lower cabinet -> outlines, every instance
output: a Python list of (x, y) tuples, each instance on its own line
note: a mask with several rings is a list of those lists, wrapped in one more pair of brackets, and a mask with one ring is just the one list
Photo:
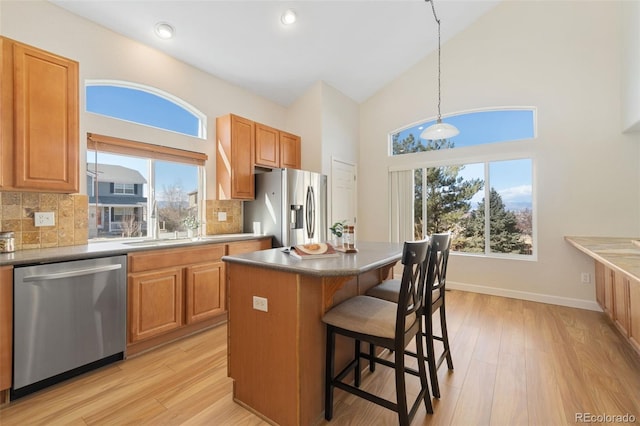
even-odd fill
[(598, 303), (624, 337), (627, 338), (636, 351), (640, 354), (640, 281), (618, 270), (616, 270), (596, 261), (595, 266), (596, 288), (596, 298)]
[(270, 237), (252, 240), (238, 241), (225, 244), (210, 244), (188, 247), (171, 248), (136, 252), (128, 254), (128, 308), (127, 357), (158, 345), (184, 336), (227, 320), (225, 269), (225, 265), (221, 258), (226, 254), (237, 254), (271, 248), (272, 243)]
[(128, 259), (128, 344), (127, 351), (129, 355), (226, 320), (224, 273), (224, 263), (220, 260), (226, 252), (226, 244), (211, 244), (201, 246), (176, 248), (130, 253)]

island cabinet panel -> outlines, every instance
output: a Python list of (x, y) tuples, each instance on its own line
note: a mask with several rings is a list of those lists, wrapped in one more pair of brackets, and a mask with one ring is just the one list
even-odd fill
[(255, 159), (255, 127), (254, 122), (232, 114), (216, 118), (216, 192), (218, 200), (227, 200), (234, 199), (249, 200), (255, 198), (255, 182), (253, 170)]
[(12, 341), (13, 319), (13, 267), (9, 266), (0, 267), (0, 404), (6, 400), (6, 391), (11, 387), (12, 379)]
[(183, 273), (182, 268), (177, 267), (154, 272), (131, 274), (129, 278), (129, 306), (130, 314), (129, 329), (130, 333), (129, 342), (135, 342), (162, 334), (182, 326), (183, 322)]
[(629, 281), (629, 340), (636, 351), (640, 354), (640, 281), (631, 278)]
[(280, 167), (285, 168), (301, 169), (301, 138), (295, 135), (283, 132), (280, 132)]
[(610, 318), (614, 319), (614, 292), (613, 288), (615, 281), (615, 272), (611, 269), (605, 266), (604, 275), (604, 303), (603, 310)]
[(596, 300), (600, 307), (604, 310), (605, 304), (605, 283), (604, 285), (605, 277), (605, 266), (601, 263), (597, 261), (594, 261), (595, 265), (595, 280)]
[(220, 261), (192, 266), (186, 268), (186, 321), (189, 324), (211, 318), (224, 313), (225, 309), (224, 262)]
[(77, 192), (79, 188), (79, 129), (78, 62), (12, 40), (1, 38), (2, 77), (1, 89), (2, 126), (0, 140), (2, 147), (2, 186), (6, 188), (71, 193)]

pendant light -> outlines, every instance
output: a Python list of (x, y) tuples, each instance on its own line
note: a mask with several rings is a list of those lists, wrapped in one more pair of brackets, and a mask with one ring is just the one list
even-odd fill
[(431, 3), (432, 12), (438, 28), (438, 111), (437, 122), (424, 130), (420, 136), (422, 139), (433, 140), (439, 140), (448, 139), (459, 134), (459, 130), (454, 126), (450, 124), (442, 122), (441, 115), (441, 42), (440, 21), (437, 17), (434, 4), (434, 0), (425, 0), (426, 2)]

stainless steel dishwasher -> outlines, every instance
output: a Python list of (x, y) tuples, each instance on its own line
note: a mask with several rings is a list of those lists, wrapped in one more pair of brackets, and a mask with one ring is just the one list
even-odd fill
[(13, 386), (10, 399), (15, 399), (60, 381), (123, 358), (126, 345), (126, 255), (20, 267), (14, 268), (14, 357)]

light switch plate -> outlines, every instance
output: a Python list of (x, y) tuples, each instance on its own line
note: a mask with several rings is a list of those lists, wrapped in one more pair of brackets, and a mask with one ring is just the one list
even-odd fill
[(36, 227), (49, 226), (55, 226), (55, 216), (54, 212), (34, 212), (34, 224)]
[(222, 222), (227, 220), (227, 213), (223, 211), (219, 211), (221, 212), (218, 212), (218, 221)]

